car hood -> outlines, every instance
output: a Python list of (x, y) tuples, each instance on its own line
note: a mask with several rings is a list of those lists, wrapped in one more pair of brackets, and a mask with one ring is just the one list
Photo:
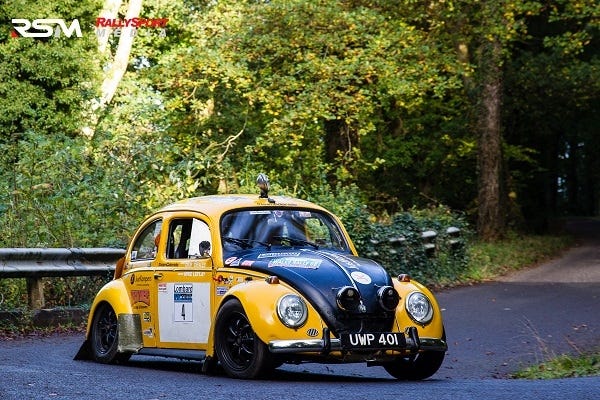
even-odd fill
[[(315, 308), (330, 328), (336, 333), (353, 329), (345, 320), (369, 318), (370, 320), (383, 318), (387, 321), (386, 326), (393, 321), (393, 313), (386, 312), (379, 306), (377, 291), (383, 286), (393, 286), (391, 278), (385, 269), (379, 264), (371, 260), (345, 253), (323, 250), (301, 249), (286, 249), (267, 250), (263, 249), (253, 249), (244, 251), (226, 260), (225, 265), (230, 267), (245, 268), (276, 276), (302, 294)], [(336, 297), (338, 290), (346, 286), (351, 286), (357, 289), (360, 294), (363, 306), (359, 311), (351, 312), (342, 310), (338, 307)]]

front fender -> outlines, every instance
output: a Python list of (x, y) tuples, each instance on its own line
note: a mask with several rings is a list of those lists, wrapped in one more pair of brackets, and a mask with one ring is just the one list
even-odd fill
[[(412, 280), (408, 282), (399, 281), (397, 278), (393, 279), (394, 286), (400, 295), (401, 301), (396, 310), (396, 319), (399, 324), (401, 330), (414, 325), (418, 331), (419, 337), (428, 338), (442, 339), (444, 334), (444, 330), (442, 314), (436, 299), (431, 291), (417, 281)], [(420, 325), (411, 319), (405, 306), (406, 299), (410, 293), (415, 291), (419, 291), (426, 295), (430, 301), (433, 308), (433, 319), (428, 325)]]
[[(300, 295), (292, 289), (283, 283), (271, 284), (262, 280), (255, 280), (234, 286), (226, 294), (221, 305), (231, 298), (237, 298), (241, 303), (253, 330), (263, 343), (268, 343), (273, 340), (307, 338), (309, 329), (313, 336), (321, 336), (324, 324), (316, 310), (305, 300), (308, 310), (308, 318), (304, 325), (298, 328), (289, 328), (282, 323), (277, 315), (276, 307), (278, 301), (283, 295), (292, 293)], [(211, 338), (214, 336), (211, 330)]]

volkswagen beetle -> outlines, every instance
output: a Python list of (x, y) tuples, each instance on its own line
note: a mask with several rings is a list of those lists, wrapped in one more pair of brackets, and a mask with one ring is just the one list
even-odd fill
[(393, 277), (378, 263), (358, 256), (350, 237), (337, 217), (318, 205), (289, 197), (269, 196), (266, 176), (261, 174), (258, 180), (261, 195), (219, 195), (191, 198), (166, 206), (148, 217), (135, 232), (123, 258), (117, 263), (114, 278), (97, 293), (90, 310), (85, 341), (75, 359), (90, 358), (101, 363), (123, 362), (136, 354), (166, 356), (203, 360), (202, 369), (208, 373), (218, 365), (232, 378), (255, 379), (286, 363), (318, 362), (323, 363), (353, 362), (382, 367), (395, 378), (402, 380), (418, 380), (431, 377), (442, 364), (447, 347), (441, 312), (433, 295), (426, 287), (404, 275)]

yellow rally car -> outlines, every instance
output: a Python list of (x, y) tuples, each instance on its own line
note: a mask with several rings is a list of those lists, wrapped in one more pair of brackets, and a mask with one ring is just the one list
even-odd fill
[(398, 380), (422, 380), (434, 374), (442, 364), (447, 346), (441, 313), (435, 298), (427, 288), (405, 275), (393, 278), (376, 262), (360, 257), (339, 219), (321, 207), (303, 200), (268, 195), (268, 181), (262, 173), (259, 177), (260, 195), (228, 195), (191, 198), (165, 207), (148, 217), (136, 231), (123, 259), (118, 262), (114, 278), (99, 291), (91, 307), (85, 341), (75, 358), (108, 363), (125, 361), (134, 354), (166, 356), (203, 360), (203, 370), (209, 372), (218, 364), (231, 378), (256, 378), (285, 363), (318, 362), (323, 363), (362, 362), (369, 366), (381, 366)]

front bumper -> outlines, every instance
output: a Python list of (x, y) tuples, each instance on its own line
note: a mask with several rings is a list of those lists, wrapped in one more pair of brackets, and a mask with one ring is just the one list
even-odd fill
[[(325, 328), (322, 339), (275, 340), (268, 342), (269, 352), (277, 354), (288, 354), (309, 352), (325, 354), (337, 351), (348, 351), (342, 347), (340, 339), (329, 337), (329, 330)], [(406, 351), (413, 353), (424, 351), (446, 351), (448, 347), (446, 341), (442, 339), (432, 338), (419, 338), (417, 330), (414, 326), (406, 329)]]

